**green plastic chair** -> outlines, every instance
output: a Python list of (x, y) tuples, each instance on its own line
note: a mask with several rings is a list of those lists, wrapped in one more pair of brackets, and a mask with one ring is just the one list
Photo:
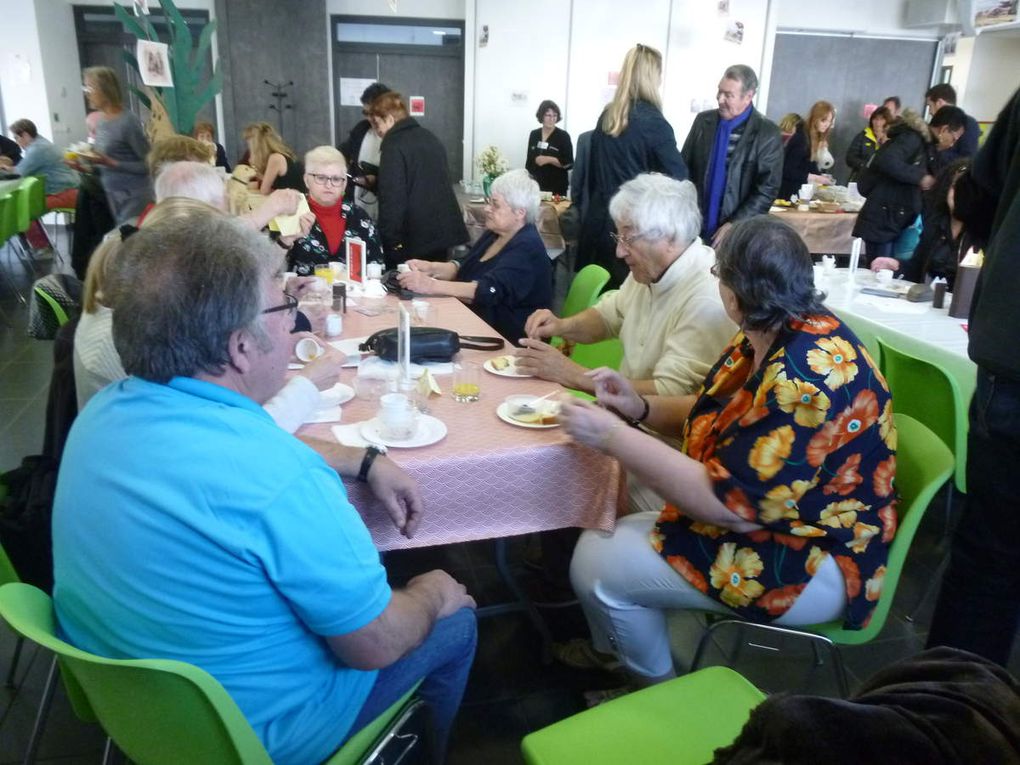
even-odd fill
[[(35, 279), (35, 271), (30, 259), (30, 254), (26, 252), (18, 234), (28, 229), (28, 224), (21, 228), (19, 201), (24, 197), (24, 186), (20, 185), (13, 191), (0, 196), (0, 244), (6, 244), (10, 246), (31, 278)], [(22, 303), (26, 302), (24, 297), (17, 289), (16, 291)], [(27, 212), (27, 204), (24, 211)]]
[(568, 317), (581, 312), (595, 304), (602, 290), (609, 281), (610, 275), (607, 270), (596, 264), (590, 264), (581, 269), (575, 276), (567, 293), (561, 313), (562, 317)]
[(729, 618), (720, 619), (709, 625), (703, 634), (691, 665), (692, 670), (698, 667), (707, 645), (715, 632), (729, 628), (796, 636), (824, 644), (830, 653), (842, 696), (846, 697), (849, 692), (846, 675), (838, 645), (862, 645), (876, 638), (885, 626), (912, 541), (932, 498), (953, 474), (954, 462), (952, 453), (936, 434), (916, 419), (896, 412), (897, 444), (895, 485), (899, 493), (897, 533), (890, 547), (881, 596), (867, 625), (861, 630), (845, 630), (842, 620), (792, 629)]
[[(55, 653), (70, 701), (77, 715), (85, 721), (98, 721), (113, 741), (136, 765), (177, 765), (181, 763), (215, 763), (219, 765), (273, 765), (268, 754), (244, 716), (222, 685), (204, 670), (184, 662), (157, 659), (115, 660), (84, 652), (58, 638), (51, 599), (38, 588), (19, 583), (0, 586), (0, 615), (22, 636)], [(391, 723), (411, 701), (415, 688), (350, 740), (326, 762), (330, 765), (348, 765), (362, 760)]]
[(45, 182), (41, 176), (27, 176), (22, 180), (21, 187), (25, 189), (25, 204), (27, 208), (27, 214), (30, 221), (36, 220), (44, 216), (47, 212), (46, 205)]
[(957, 380), (938, 364), (912, 355), (900, 349), (881, 336), (877, 340), (880, 351), (880, 367), (893, 395), (894, 407), (897, 412), (907, 414), (922, 422), (946, 444), (956, 456), (955, 484), (961, 493), (966, 493), (966, 464), (968, 421), (968, 401), (964, 400)]
[[(0, 545), (0, 585), (20, 582), (20, 578), (4, 549)], [(14, 651), (5, 681), (5, 686), (10, 689), (15, 687), (14, 679), (24, 643), (24, 638), (19, 636), (16, 641)], [(0, 500), (7, 496), (7, 486), (0, 481)]]
[(527, 735), (520, 745), (527, 765), (595, 765), (638, 762), (642, 765), (701, 765), (712, 760), (714, 749), (731, 743), (737, 736), (753, 710), (766, 696), (739, 674), (725, 667), (710, 667), (610, 701)]

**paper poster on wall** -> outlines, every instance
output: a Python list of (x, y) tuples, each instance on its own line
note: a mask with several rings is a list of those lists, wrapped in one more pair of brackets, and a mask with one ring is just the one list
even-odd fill
[(370, 78), (352, 78), (342, 77), (339, 79), (340, 91), (340, 106), (362, 106), (360, 99), (364, 90), (375, 82)]
[(527, 106), (529, 101), (529, 91), (512, 91), (510, 95), (511, 106), (521, 107)]
[(975, 26), (980, 27), (992, 26), (1015, 22), (1018, 15), (1018, 0), (975, 0), (974, 6), (975, 10), (975, 16), (974, 20)]
[(152, 87), (173, 87), (173, 83), (168, 56), (168, 48), (167, 44), (138, 39), (136, 47), (136, 56), (139, 66), (143, 84)]
[(717, 7), (719, 15), (724, 17), (729, 16), (730, 10), (730, 0), (718, 0)]
[(425, 96), (409, 96), (409, 108), (410, 116), (415, 117), (425, 116)]
[(737, 44), (742, 44), (744, 35), (744, 24), (739, 21), (732, 21), (728, 23), (724, 36), (724, 40), (730, 42)]
[(479, 34), (478, 39), (478, 44), (480, 48), (487, 47), (489, 40), (489, 25), (483, 25)]

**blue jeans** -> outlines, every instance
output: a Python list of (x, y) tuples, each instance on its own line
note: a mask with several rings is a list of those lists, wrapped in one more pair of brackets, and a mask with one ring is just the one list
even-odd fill
[(965, 508), (952, 540), (949, 563), (934, 614), (927, 646), (947, 645), (979, 654), (1003, 666), (1007, 664), (1020, 617), (1020, 493), (1017, 482), (1020, 475), (1020, 380), (997, 377), (979, 366), (976, 391), (970, 409), (967, 474), (968, 493)]
[(450, 616), (436, 622), (431, 632), (419, 646), (397, 661), (379, 671), (374, 686), (353, 724), (348, 737), (366, 726), (403, 696), (420, 679), (424, 679), (416, 694), (429, 706), (432, 717), (432, 761), (438, 764), (444, 762), (449, 735), (464, 693), (477, 642), (477, 622), (475, 612), (464, 607)]
[(869, 241), (865, 241), (866, 253), (864, 261), (868, 263), (872, 262), (879, 257), (892, 257), (894, 241), (885, 242), (881, 243)]

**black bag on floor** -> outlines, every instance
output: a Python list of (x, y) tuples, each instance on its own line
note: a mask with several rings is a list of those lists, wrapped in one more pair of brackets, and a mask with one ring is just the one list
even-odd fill
[(24, 458), (21, 466), (0, 476), (1, 493), (6, 490), (0, 501), (0, 542), (22, 581), (38, 587), (48, 593), (52, 592), (53, 578), (51, 520), (58, 465), (57, 461), (47, 456), (37, 455)]

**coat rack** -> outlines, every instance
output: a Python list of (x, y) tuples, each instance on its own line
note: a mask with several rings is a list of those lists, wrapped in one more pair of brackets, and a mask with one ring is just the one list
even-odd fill
[(275, 99), (276, 103), (269, 105), (269, 109), (277, 111), (278, 117), (278, 134), (283, 135), (283, 114), (284, 110), (290, 110), (294, 107), (289, 103), (283, 104), (289, 97), (285, 89), (294, 85), (293, 81), (274, 83), (265, 78), (264, 83), (268, 85), (273, 89), (270, 95)]

